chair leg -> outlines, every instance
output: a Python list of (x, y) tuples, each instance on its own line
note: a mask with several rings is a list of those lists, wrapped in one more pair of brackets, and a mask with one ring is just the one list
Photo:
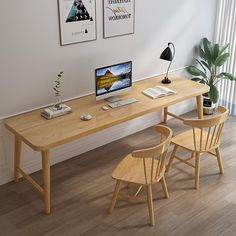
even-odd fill
[(146, 190), (147, 188), (147, 199), (149, 214), (150, 221), (150, 225), (153, 226), (155, 225), (154, 214), (153, 204), (152, 193), (152, 187), (151, 185), (147, 185)]
[(217, 158), (218, 164), (220, 171), (221, 174), (224, 174), (224, 170), (223, 166), (220, 152), (219, 147), (215, 149)]
[(168, 190), (165, 178), (165, 176), (163, 176), (161, 180), (161, 182), (162, 188), (165, 194), (165, 196), (168, 200), (169, 196)]
[(168, 164), (166, 168), (166, 172), (168, 172), (173, 161), (178, 147), (179, 146), (175, 145), (170, 158)]
[(200, 154), (198, 153), (196, 153), (195, 160), (195, 187), (198, 191), (199, 188), (199, 184), (200, 172)]
[(117, 180), (115, 188), (113, 195), (113, 196), (110, 208), (109, 208), (108, 212), (111, 213), (113, 212), (117, 199), (121, 184), (121, 181), (119, 180)]
[(144, 185), (140, 185), (136, 192), (132, 195), (135, 197), (137, 197), (141, 190), (142, 190), (143, 186)]
[(195, 152), (193, 151), (191, 155), (191, 159), (193, 159), (195, 156)]
[(168, 109), (168, 107), (166, 107), (164, 108), (164, 112), (163, 123), (167, 124), (165, 123), (167, 123), (167, 119), (168, 113), (167, 115)]

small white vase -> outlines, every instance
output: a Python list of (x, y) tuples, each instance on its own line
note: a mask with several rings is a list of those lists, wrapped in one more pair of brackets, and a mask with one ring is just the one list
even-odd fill
[(62, 100), (59, 98), (58, 97), (56, 104), (55, 102), (54, 106), (57, 110), (61, 110), (62, 108)]

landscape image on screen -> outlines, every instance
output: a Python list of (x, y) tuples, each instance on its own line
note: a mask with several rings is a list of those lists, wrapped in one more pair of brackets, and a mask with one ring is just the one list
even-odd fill
[(130, 87), (132, 82), (131, 75), (132, 77), (132, 66), (131, 62), (127, 62), (127, 63), (120, 64), (113, 66), (108, 67), (99, 69), (96, 70), (96, 79), (97, 95), (101, 95), (110, 92), (124, 88)]

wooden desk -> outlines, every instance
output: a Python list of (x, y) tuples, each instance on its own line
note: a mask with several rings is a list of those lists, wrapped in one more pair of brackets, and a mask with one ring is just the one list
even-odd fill
[[(201, 84), (175, 76), (170, 77), (173, 83), (166, 85), (177, 92), (178, 94), (153, 100), (147, 97), (141, 93), (144, 89), (158, 85), (161, 85), (161, 77), (152, 78), (134, 83), (131, 92), (120, 96), (124, 99), (133, 97), (139, 100), (139, 102), (129, 105), (105, 111), (100, 108), (107, 103), (104, 100), (96, 102), (94, 95), (86, 96), (72, 101), (66, 102), (72, 109), (73, 113), (51, 120), (46, 120), (39, 115), (42, 109), (9, 118), (5, 120), (5, 126), (15, 135), (15, 148), (14, 161), (15, 165), (14, 169), (15, 177), (15, 181), (18, 182), (21, 175), (27, 179), (44, 197), (45, 209), (45, 213), (49, 214), (51, 209), (50, 204), (50, 149), (107, 128), (135, 118), (157, 110), (164, 107), (164, 121), (167, 122), (167, 115), (171, 115), (180, 119), (182, 118), (168, 112), (168, 106), (196, 96), (198, 111), (198, 117), (202, 119), (202, 94), (209, 91), (209, 87), (205, 85)], [(22, 141), (30, 146), (33, 150), (40, 151), (42, 155), (43, 185), (42, 187), (32, 178), (28, 175), (20, 168), (21, 151)], [(84, 112), (88, 112), (93, 116), (92, 120), (85, 122), (80, 120), (80, 115)]]

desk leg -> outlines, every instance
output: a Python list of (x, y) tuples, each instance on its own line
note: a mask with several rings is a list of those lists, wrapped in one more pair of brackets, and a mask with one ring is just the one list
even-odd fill
[(168, 109), (168, 107), (164, 107), (164, 120), (163, 121), (166, 125), (167, 121), (167, 117), (168, 113), (167, 115)]
[(197, 109), (198, 117), (199, 119), (203, 119), (203, 102), (202, 95), (200, 95), (196, 97), (197, 105)]
[(50, 161), (49, 150), (45, 151), (42, 151), (42, 166), (43, 172), (44, 190), (44, 196), (45, 212), (46, 214), (50, 214)]
[(19, 171), (20, 165), (21, 152), (22, 142), (19, 138), (15, 136), (15, 143), (14, 158), (14, 178), (15, 182), (19, 182), (20, 175)]

